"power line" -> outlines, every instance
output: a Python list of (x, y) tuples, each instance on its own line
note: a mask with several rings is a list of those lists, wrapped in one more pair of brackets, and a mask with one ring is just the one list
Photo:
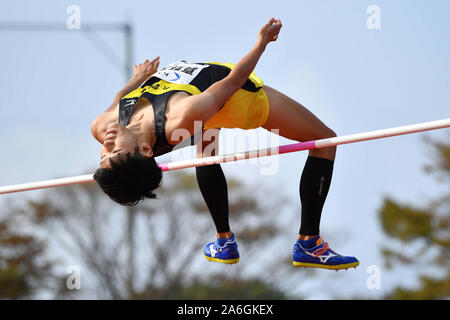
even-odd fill
[[(86, 38), (108, 61), (122, 72), (123, 72), (126, 82), (131, 76), (131, 66), (133, 62), (133, 36), (134, 34), (132, 25), (128, 23), (102, 22), (88, 23), (83, 23), (80, 29), (68, 29), (65, 22), (41, 22), (19, 21), (14, 21), (6, 22), (0, 22), (0, 31), (25, 32), (81, 32)], [(98, 32), (121, 32), (124, 36), (124, 51), (125, 61), (123, 61), (111, 46), (98, 35)]]

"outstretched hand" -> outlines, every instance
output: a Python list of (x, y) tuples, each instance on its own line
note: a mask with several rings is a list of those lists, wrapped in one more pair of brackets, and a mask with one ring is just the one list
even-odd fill
[(145, 79), (149, 77), (155, 73), (158, 69), (160, 61), (159, 60), (159, 56), (157, 57), (151, 61), (150, 62), (147, 58), (143, 63), (137, 65), (133, 65), (133, 72), (134, 72), (133, 76), (141, 79)]
[(279, 19), (271, 18), (260, 30), (258, 36), (258, 40), (262, 42), (262, 44), (267, 45), (269, 42), (276, 41), (278, 37), (278, 35), (282, 26), (281, 20)]

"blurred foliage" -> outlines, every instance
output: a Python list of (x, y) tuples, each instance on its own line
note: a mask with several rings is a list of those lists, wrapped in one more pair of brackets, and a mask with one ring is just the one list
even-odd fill
[(177, 299), (200, 299), (205, 300), (209, 299), (228, 300), (234, 299), (245, 300), (267, 300), (276, 299), (278, 300), (287, 299), (286, 295), (278, 289), (274, 288), (273, 286), (269, 286), (260, 279), (249, 279), (245, 280), (237, 279), (220, 279), (213, 284), (209, 283), (205, 284), (204, 282), (197, 280), (190, 285), (182, 289)]
[(425, 171), (429, 173), (436, 173), (440, 175), (444, 175), (444, 178), (449, 178), (450, 172), (450, 144), (447, 142), (434, 141), (429, 138), (425, 138), (425, 140), (428, 144), (432, 146), (432, 154), (434, 155), (434, 159), (433, 164), (425, 166)]
[(450, 191), (448, 187), (450, 180), (450, 144), (426, 139), (432, 148), (433, 164), (425, 167), (426, 172), (436, 174), (438, 182), (446, 187), (446, 193), (430, 203), (418, 208), (411, 205), (401, 204), (388, 197), (384, 201), (383, 205), (379, 213), (381, 224), (384, 231), (392, 240), (396, 239), (403, 249), (380, 248), (388, 268), (398, 264), (403, 265), (403, 267), (412, 266), (428, 271), (433, 268), (443, 269), (443, 275), (432, 278), (423, 274), (419, 276), (419, 286), (414, 289), (407, 289), (400, 287), (395, 288), (393, 292), (386, 295), (387, 299), (450, 299)]
[(398, 204), (393, 200), (386, 198), (380, 216), (383, 229), (388, 235), (406, 242), (421, 238), (431, 241), (431, 237), (436, 232), (432, 222), (434, 216), (433, 213), (420, 209), (415, 209), (408, 206), (402, 206)]
[[(47, 281), (51, 276), (52, 272), (51, 269), (52, 263), (45, 256), (46, 247), (45, 242), (41, 240), (31, 232), (26, 232), (27, 226), (24, 222), (28, 218), (24, 212), (17, 211), (13, 214), (3, 212), (0, 218), (0, 299), (16, 299), (30, 297), (36, 292), (43, 289), (51, 284)], [(41, 284), (46, 282), (46, 285)]]
[[(208, 262), (202, 255), (204, 245), (215, 238), (214, 225), (198, 188), (195, 176), (186, 172), (165, 174), (162, 187), (157, 190), (158, 199), (147, 200), (135, 207), (123, 207), (109, 200), (95, 183), (75, 185), (52, 189), (44, 192), (39, 200), (23, 200), (8, 208), (0, 223), (0, 298), (29, 298), (38, 297), (44, 287), (51, 298), (124, 299), (285, 299), (289, 297), (278, 288), (282, 280), (291, 280), (292, 287), (298, 288), (302, 275), (294, 270), (290, 262), (285, 264), (284, 252), (276, 248), (271, 251), (267, 244), (286, 235), (274, 221), (273, 212), (281, 213), (289, 202), (281, 197), (264, 197), (268, 190), (251, 187), (236, 179), (228, 178), (230, 218), (239, 243), (246, 250), (245, 257), (239, 264), (231, 266)], [(70, 290), (65, 283), (69, 275), (63, 273), (69, 264), (60, 261), (70, 261), (81, 270), (81, 290)], [(260, 279), (250, 272), (256, 266), (265, 266)], [(58, 257), (57, 261), (48, 260), (49, 255)], [(266, 257), (258, 249), (264, 245)], [(272, 277), (265, 277), (268, 271)], [(299, 219), (296, 213), (292, 218)]]
[(420, 277), (420, 287), (417, 289), (407, 289), (399, 287), (395, 289), (393, 293), (387, 296), (387, 298), (395, 299), (410, 300), (420, 300), (443, 299), (448, 299), (450, 294), (450, 276), (447, 275), (444, 279), (435, 279), (428, 277), (424, 276)]
[(167, 296), (171, 299), (184, 300), (267, 300), (284, 300), (288, 298), (282, 291), (266, 283), (259, 279), (232, 279), (225, 277), (217, 276), (216, 279), (208, 282), (197, 278), (187, 285), (178, 288), (170, 292), (165, 292), (165, 288), (161, 288), (134, 296), (133, 299), (153, 299), (160, 296)]

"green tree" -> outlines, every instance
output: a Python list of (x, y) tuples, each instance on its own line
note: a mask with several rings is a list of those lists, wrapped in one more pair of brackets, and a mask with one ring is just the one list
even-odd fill
[(33, 231), (29, 223), (28, 216), (23, 212), (19, 210), (15, 211), (6, 210), (4, 205), (0, 219), (0, 299), (17, 299), (28, 298), (45, 289), (54, 290), (57, 284), (58, 280), (53, 277), (53, 268), (55, 261), (49, 260), (46, 256), (46, 242), (40, 239)]
[(419, 275), (419, 288), (410, 289), (398, 287), (385, 296), (389, 299), (443, 299), (450, 298), (450, 191), (448, 187), (450, 180), (450, 144), (426, 139), (432, 148), (433, 164), (425, 167), (426, 172), (437, 175), (437, 181), (447, 187), (444, 195), (431, 202), (419, 208), (411, 205), (401, 204), (393, 199), (386, 198), (379, 214), (383, 230), (391, 238), (396, 240), (403, 248), (414, 247), (414, 251), (393, 249), (385, 247), (381, 249), (387, 267), (391, 268), (394, 264), (400, 264), (405, 267), (414, 265), (418, 269), (426, 271), (435, 270), (437, 275), (429, 276), (424, 273)]

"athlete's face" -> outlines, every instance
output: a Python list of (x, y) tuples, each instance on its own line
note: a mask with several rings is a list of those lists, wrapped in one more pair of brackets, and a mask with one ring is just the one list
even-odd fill
[(110, 158), (113, 162), (117, 162), (119, 157), (120, 158), (124, 159), (128, 153), (133, 154), (138, 146), (138, 137), (129, 129), (117, 123), (110, 123), (107, 127), (106, 132), (106, 136), (102, 147), (100, 151), (100, 164), (101, 168), (106, 168), (111, 167)]

